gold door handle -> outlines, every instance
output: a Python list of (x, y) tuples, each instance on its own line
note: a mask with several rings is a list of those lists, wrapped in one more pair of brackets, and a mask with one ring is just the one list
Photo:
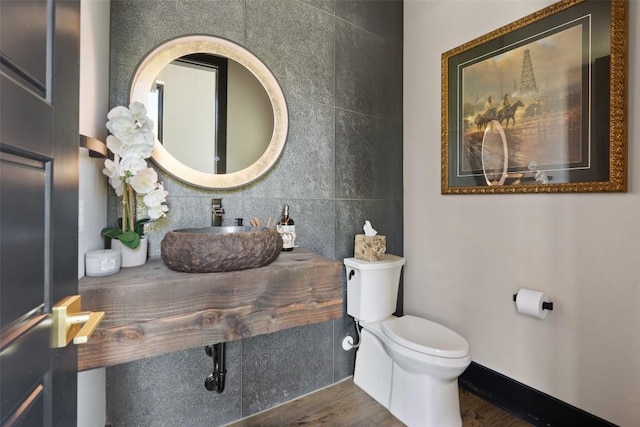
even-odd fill
[(81, 344), (86, 343), (104, 316), (104, 312), (86, 312), (81, 311), (81, 299), (80, 295), (68, 296), (62, 300), (52, 308), (52, 347), (57, 348), (64, 347), (73, 340), (74, 344)]

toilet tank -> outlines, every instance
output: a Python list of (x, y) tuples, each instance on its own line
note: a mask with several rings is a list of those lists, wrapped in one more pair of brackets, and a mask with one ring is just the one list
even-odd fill
[(400, 275), (402, 267), (405, 263), (405, 259), (391, 254), (386, 254), (382, 260), (370, 262), (352, 258), (344, 259), (347, 278), (347, 313), (356, 319), (362, 321), (373, 322), (385, 319), (392, 315), (396, 309)]

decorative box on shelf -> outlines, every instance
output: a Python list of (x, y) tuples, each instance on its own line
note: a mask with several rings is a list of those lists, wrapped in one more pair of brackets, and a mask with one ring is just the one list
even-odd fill
[(379, 235), (371, 236), (367, 236), (363, 234), (357, 234), (355, 237), (354, 258), (370, 262), (374, 261), (378, 261), (382, 260), (386, 252), (386, 236)]

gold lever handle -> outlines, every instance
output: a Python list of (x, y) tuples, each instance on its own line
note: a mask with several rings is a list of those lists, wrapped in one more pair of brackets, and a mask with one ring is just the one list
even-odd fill
[(89, 312), (89, 318), (84, 324), (78, 332), (73, 338), (73, 344), (82, 344), (86, 343), (97, 327), (105, 314), (104, 312)]
[(52, 308), (52, 347), (57, 348), (64, 347), (73, 340), (74, 344), (81, 344), (86, 343), (104, 316), (104, 312), (85, 312), (81, 311), (81, 299), (80, 295), (73, 295), (65, 298)]

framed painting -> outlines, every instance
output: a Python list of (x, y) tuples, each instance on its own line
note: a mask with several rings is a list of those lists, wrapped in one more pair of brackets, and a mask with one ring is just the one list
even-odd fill
[(626, 138), (627, 0), (564, 0), (442, 54), (442, 165), (441, 188), (443, 194), (605, 192), (626, 192)]

